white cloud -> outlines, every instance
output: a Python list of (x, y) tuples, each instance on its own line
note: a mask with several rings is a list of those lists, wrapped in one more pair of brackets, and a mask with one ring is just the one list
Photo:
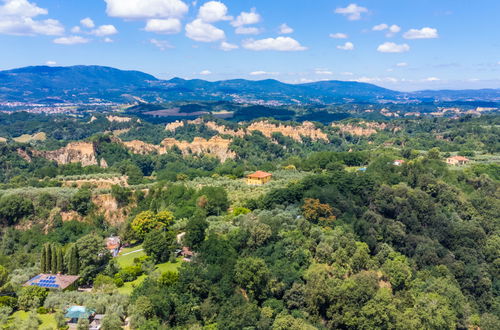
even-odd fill
[(12, 16), (31, 17), (35, 17), (39, 15), (45, 15), (49, 13), (46, 9), (38, 7), (37, 5), (26, 0), (3, 0), (4, 5), (0, 7), (0, 16)]
[(407, 67), (408, 65), (408, 63), (404, 62), (400, 62), (395, 65), (398, 67)]
[(410, 50), (410, 46), (407, 44), (398, 44), (391, 42), (386, 42), (378, 46), (377, 51), (384, 53), (400, 53), (407, 52)]
[(290, 34), (294, 32), (294, 29), (289, 26), (285, 23), (284, 23), (280, 25), (279, 29), (279, 33), (282, 34)]
[(208, 75), (212, 74), (212, 72), (208, 70), (204, 70), (199, 73), (201, 75)]
[(71, 33), (78, 34), (76, 33), (81, 33), (81, 29), (80, 26), (75, 26), (71, 28)]
[(172, 34), (179, 33), (182, 28), (180, 20), (176, 18), (168, 18), (166, 19), (150, 19), (148, 20), (144, 29), (145, 31), (166, 34)]
[(90, 40), (86, 38), (84, 38), (80, 36), (70, 36), (66, 37), (62, 37), (54, 39), (53, 42), (57, 44), (67, 45), (82, 44), (88, 43)]
[(375, 31), (382, 31), (389, 28), (389, 26), (387, 24), (383, 23), (381, 24), (380, 24), (373, 26), (372, 30)]
[(205, 22), (210, 23), (216, 22), (224, 20), (232, 20), (232, 16), (227, 16), (228, 9), (226, 5), (221, 2), (217, 1), (209, 1), (201, 6), (197, 17)]
[(437, 29), (433, 28), (425, 27), (419, 30), (417, 29), (411, 29), (405, 33), (404, 33), (403, 37), (406, 39), (429, 39), (438, 38), (438, 33)]
[(424, 80), (424, 81), (429, 82), (434, 82), (439, 81), (442, 79), (435, 77), (429, 77), (425, 79)]
[(39, 34), (44, 35), (60, 35), (64, 33), (64, 28), (60, 22), (54, 19), (38, 20), (33, 19), (37, 16), (49, 14), (46, 9), (38, 7), (37, 5), (26, 0), (3, 0), (3, 5), (0, 6), (0, 33), (4, 34), (24, 36), (35, 35)]
[(261, 33), (261, 29), (260, 29), (256, 27), (250, 27), (240, 26), (235, 29), (235, 33), (237, 34), (250, 35), (256, 35), (260, 33)]
[(288, 37), (278, 37), (276, 38), (271, 38), (256, 40), (247, 40), (243, 42), (243, 47), (250, 50), (257, 51), (271, 50), (280, 51), (302, 51), (307, 49), (306, 47), (302, 46), (299, 42), (292, 38)]
[(396, 83), (400, 81), (396, 78), (392, 77), (359, 77), (361, 78), (353, 79), (353, 81), (354, 81), (366, 83), (372, 83), (370, 84), (377, 83)]
[(252, 8), (250, 12), (241, 12), (241, 13), (235, 20), (231, 22), (231, 26), (238, 27), (246, 25), (250, 25), (258, 23), (261, 21), (261, 16), (257, 13), (255, 8)]
[(114, 40), (108, 37), (107, 37), (102, 40), (106, 43), (113, 43), (114, 41)]
[(330, 38), (339, 39), (344, 39), (348, 38), (348, 35), (344, 33), (333, 33), (329, 35)]
[(225, 41), (223, 41), (220, 46), (220, 49), (224, 51), (229, 51), (240, 48), (237, 45), (229, 43)]
[(337, 46), (337, 49), (344, 50), (349, 50), (347, 51), (354, 50), (354, 44), (351, 42), (347, 42), (343, 45), (341, 45)]
[(85, 18), (81, 20), (80, 19), (80, 24), (85, 27), (90, 28), (94, 28), (95, 26), (94, 22), (93, 21), (90, 17), (86, 17), (88, 18)]
[(364, 7), (359, 6), (356, 4), (351, 4), (344, 8), (336, 8), (335, 13), (344, 15), (345, 16), (350, 20), (357, 20), (361, 19), (362, 12), (363, 13), (367, 13), (368, 9)]
[(132, 19), (143, 18), (157, 18), (182, 17), (188, 10), (188, 5), (180, 0), (104, 0), (107, 5), (106, 13), (112, 17), (116, 17)]
[(208, 23), (203, 22), (201, 19), (195, 19), (195, 20), (187, 24), (185, 28), (187, 37), (196, 41), (205, 42), (212, 42), (221, 40), (225, 39), (225, 32), (222, 30)]
[(250, 72), (249, 75), (255, 76), (266, 75), (277, 75), (278, 73), (279, 72), (275, 72), (259, 71), (252, 71), (254, 72)]
[(392, 37), (401, 31), (401, 29), (398, 25), (392, 24), (388, 29), (388, 33), (385, 35), (388, 37)]
[(325, 69), (315, 69), (315, 74), (320, 75), (333, 75), (333, 72), (329, 70)]
[(105, 36), (113, 35), (118, 33), (118, 30), (112, 25), (101, 25), (96, 29), (92, 30), (92, 34), (100, 37)]
[(57, 65), (57, 62), (53, 61), (47, 61), (45, 64), (48, 66), (53, 66)]
[(164, 51), (164, 50), (174, 48), (169, 42), (165, 40), (160, 40), (156, 39), (152, 38), (154, 39), (150, 39), (149, 42), (161, 50)]

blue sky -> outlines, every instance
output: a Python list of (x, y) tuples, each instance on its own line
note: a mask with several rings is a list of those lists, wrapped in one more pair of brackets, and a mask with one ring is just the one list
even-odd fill
[(424, 0), (414, 1), (392, 0), (339, 1), (335, 0), (237, 0), (211, 1), (161, 0), (0, 0), (0, 70), (31, 65), (57, 65), (96, 64), (143, 71), (165, 79), (176, 77), (215, 80), (236, 78), (257, 79), (271, 78), (293, 83), (323, 80), (352, 80), (368, 82), (398, 90), (456, 88), (500, 88), (500, 0), (469, 1), (465, 0)]

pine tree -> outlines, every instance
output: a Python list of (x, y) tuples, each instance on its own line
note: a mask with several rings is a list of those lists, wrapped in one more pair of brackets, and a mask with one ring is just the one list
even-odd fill
[(46, 273), (50, 272), (52, 267), (51, 266), (51, 260), (52, 256), (51, 249), (51, 244), (46, 244), (45, 261)]
[(63, 255), (62, 248), (58, 248), (57, 253), (57, 272), (60, 273), (64, 273), (64, 259)]
[(57, 252), (58, 248), (54, 245), (52, 245), (51, 252), (51, 272), (52, 274), (56, 274), (57, 272)]
[(41, 273), (46, 273), (46, 249), (45, 245), (42, 249), (41, 253), (40, 262), (40, 269)]

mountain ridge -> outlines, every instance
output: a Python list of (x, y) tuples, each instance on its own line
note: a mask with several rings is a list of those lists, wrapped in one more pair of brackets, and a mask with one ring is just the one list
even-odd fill
[(188, 100), (235, 101), (239, 102), (252, 101), (272, 102), (284, 104), (309, 103), (389, 102), (401, 102), (425, 100), (444, 101), (500, 101), (500, 89), (458, 90), (425, 90), (413, 92), (402, 92), (381, 87), (374, 84), (352, 81), (330, 80), (296, 84), (290, 84), (274, 79), (253, 80), (237, 79), (210, 81), (199, 79), (185, 79), (177, 77), (167, 80), (159, 79), (152, 75), (136, 70), (123, 70), (107, 66), (87, 65), (78, 65), (74, 66), (31, 66), (0, 71), (0, 102), (35, 102), (49, 98), (69, 102), (89, 102), (97, 100), (116, 102), (127, 102), (131, 100), (131, 96), (140, 98), (148, 102), (158, 102)]

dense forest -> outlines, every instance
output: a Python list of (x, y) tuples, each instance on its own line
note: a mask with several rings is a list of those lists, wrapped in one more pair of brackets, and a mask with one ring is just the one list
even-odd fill
[[(500, 116), (492, 115), (478, 117), (399, 119), (374, 122), (350, 118), (333, 124), (313, 123), (326, 139), (294, 138), (277, 132), (267, 136), (259, 130), (236, 136), (224, 135), (209, 127), (187, 121), (176, 130), (166, 130), (164, 125), (133, 118), (129, 121), (112, 121), (99, 114), (82, 118), (17, 113), (0, 115), (0, 172), (0, 329), (67, 329), (66, 309), (81, 305), (103, 315), (102, 329), (169, 329), (500, 329)], [(174, 146), (165, 152), (133, 153), (122, 142), (136, 140), (158, 145), (165, 137), (190, 142), (199, 137), (207, 139), (217, 136), (232, 140), (227, 150), (235, 156), (224, 161), (209, 154), (187, 153)], [(91, 143), (96, 159), (105, 159), (107, 166), (60, 163), (43, 157), (41, 151), (54, 150), (76, 140)], [(48, 289), (24, 283), (39, 274), (61, 274), (79, 276), (76, 290)], [(256, 187), (245, 184), (245, 176), (259, 169), (273, 174), (271, 182)], [(238, 123), (211, 118), (205, 118), (232, 130), (249, 128), (253, 121)], [(105, 245), (107, 238), (120, 237), (121, 250), (115, 257)], [(47, 138), (22, 142), (13, 138), (44, 132)], [(457, 155), (468, 160), (463, 166), (448, 165), (445, 160)], [(299, 127), (301, 123), (267, 119), (270, 124)], [(80, 318), (75, 327), (88, 330), (89, 319)], [(353, 134), (352, 127), (368, 130), (377, 127), (369, 134)]]

